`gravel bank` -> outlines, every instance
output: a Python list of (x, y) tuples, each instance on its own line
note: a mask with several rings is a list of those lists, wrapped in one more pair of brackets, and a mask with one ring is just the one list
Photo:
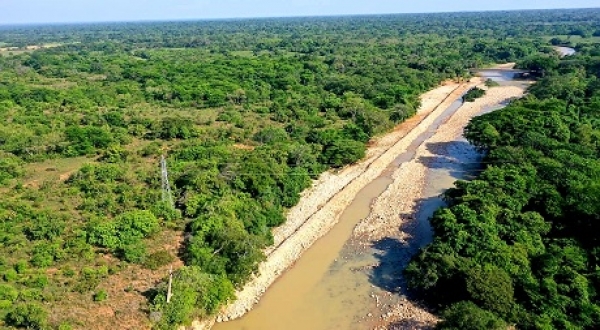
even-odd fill
[[(423, 197), (422, 193), (427, 183), (428, 172), (433, 168), (447, 168), (460, 170), (460, 164), (476, 162), (478, 157), (473, 148), (466, 144), (453, 145), (447, 142), (461, 141), (464, 128), (472, 118), (486, 109), (497, 105), (508, 99), (522, 97), (524, 92), (523, 88), (511, 86), (492, 87), (484, 97), (464, 105), (438, 129), (436, 133), (419, 147), (412, 161), (402, 164), (392, 175), (393, 182), (382, 195), (373, 202), (371, 214), (355, 228), (353, 240), (360, 244), (367, 246), (379, 240), (390, 237), (398, 239), (403, 242), (416, 239), (406, 232), (398, 230), (409, 219), (414, 219), (418, 213), (417, 203)], [(439, 321), (435, 316), (404, 298), (400, 298), (377, 329), (429, 329)], [(402, 264), (409, 261), (403, 259)]]

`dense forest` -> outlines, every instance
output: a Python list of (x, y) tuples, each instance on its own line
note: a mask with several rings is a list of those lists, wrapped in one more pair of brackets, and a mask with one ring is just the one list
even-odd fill
[(469, 182), (460, 182), (445, 195), (450, 206), (437, 211), (431, 221), (435, 231), (435, 240), (415, 258), (405, 272), (413, 289), (417, 290), (446, 319), (437, 328), (442, 329), (507, 329), (510, 325), (520, 329), (598, 329), (600, 322), (600, 241), (598, 237), (600, 216), (600, 43), (587, 50), (548, 66), (546, 74), (530, 90), (528, 96), (503, 109), (474, 119), (465, 130), (468, 140), (486, 153), (484, 170), (477, 179)]
[[(500, 157), (525, 162), (509, 174), (488, 174), (521, 180), (540, 191), (516, 196), (521, 186), (511, 187), (511, 218), (539, 227), (539, 241), (531, 241), (533, 248), (520, 244), (518, 264), (568, 245), (577, 262), (570, 274), (552, 274), (575, 290), (594, 287), (593, 240), (573, 236), (573, 233), (591, 233), (583, 219), (594, 212), (594, 197), (576, 195), (592, 183), (598, 123), (591, 109), (598, 71), (590, 58), (600, 55), (593, 42), (600, 28), (600, 10), (0, 27), (0, 317), (5, 328), (71, 329), (98, 322), (97, 327), (116, 327), (105, 317), (92, 318), (102, 306), (110, 306), (121, 323), (129, 317), (164, 330), (216, 312), (257, 270), (264, 249), (272, 243), (271, 229), (285, 222), (285, 211), (299, 201), (299, 194), (324, 170), (339, 168), (363, 158), (368, 140), (413, 115), (419, 106), (419, 95), (446, 80), (469, 78), (468, 68), (520, 60), (523, 67), (539, 71), (543, 81), (532, 90), (532, 96), (518, 106), (532, 110), (527, 122), (502, 117), (486, 124), (481, 119), (471, 124), (468, 137), (483, 149), (490, 149), (490, 161), (507, 162)], [(573, 315), (559, 294), (557, 306), (540, 305), (548, 288), (528, 287), (538, 300), (527, 303), (516, 290), (502, 312), (490, 309), (496, 319), (504, 318), (508, 323), (521, 318), (530, 326), (560, 322), (560, 315)], [(564, 316), (564, 324), (586, 325), (595, 314), (593, 291), (582, 291), (577, 321)], [(589, 56), (561, 62), (551, 47), (550, 38), (559, 38), (560, 44), (578, 39), (577, 49)], [(481, 278), (502, 271), (506, 283), (522, 271), (524, 284), (547, 273), (535, 273), (530, 276), (518, 267), (508, 269), (489, 260), (491, 268), (481, 268)], [(174, 206), (161, 197), (160, 157), (165, 154), (170, 172)], [(176, 267), (174, 286), (177, 295), (167, 305), (164, 279), (170, 266)], [(468, 262), (485, 265), (474, 257), (457, 254), (452, 276), (460, 276)], [(434, 291), (447, 285), (433, 280), (415, 284)], [(507, 238), (530, 229), (520, 223), (505, 232)], [(538, 203), (550, 197), (556, 204), (543, 213)], [(563, 214), (576, 212), (577, 227), (570, 227)], [(567, 169), (574, 185), (556, 182)], [(543, 178), (535, 176), (537, 163), (546, 160)], [(537, 320), (534, 308), (555, 311)], [(558, 270), (562, 262), (575, 262), (551, 253)], [(513, 156), (508, 147), (517, 150), (523, 144), (536, 144)], [(543, 128), (529, 131), (537, 118), (544, 121)], [(424, 253), (422, 265), (439, 261)], [(535, 101), (553, 96), (563, 100)], [(550, 226), (549, 221), (556, 220), (561, 226)]]

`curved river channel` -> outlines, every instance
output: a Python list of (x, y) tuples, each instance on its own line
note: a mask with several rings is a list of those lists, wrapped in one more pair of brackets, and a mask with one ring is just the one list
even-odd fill
[[(396, 159), (380, 177), (373, 181), (357, 194), (353, 202), (343, 213), (339, 222), (329, 233), (319, 240), (284, 274), (272, 285), (256, 307), (241, 319), (214, 325), (213, 330), (292, 330), (373, 329), (382, 319), (382, 307), (398, 302), (404, 296), (401, 274), (411, 256), (432, 240), (432, 231), (428, 220), (435, 210), (445, 204), (439, 195), (452, 186), (454, 181), (472, 176), (479, 168), (479, 156), (473, 147), (461, 139), (451, 142), (456, 146), (449, 148), (447, 157), (453, 157), (452, 152), (458, 153), (455, 158), (475, 160), (464, 164), (455, 164), (451, 167), (445, 166), (428, 165), (424, 188), (418, 203), (418, 209), (409, 228), (401, 228), (411, 236), (404, 244), (395, 239), (381, 240), (369, 247), (359, 246), (352, 241), (352, 234), (356, 225), (370, 214), (372, 201), (380, 196), (393, 181), (392, 174), (399, 167), (413, 159), (418, 148), (435, 134), (440, 126), (461, 108), (463, 101), (459, 98), (423, 133), (401, 154)], [(515, 85), (524, 86), (523, 82), (513, 81), (514, 73), (506, 70), (484, 70), (480, 75), (494, 79), (502, 85)], [(505, 103), (498, 103), (483, 111), (491, 111), (504, 107)], [(380, 300), (379, 296), (387, 298)]]

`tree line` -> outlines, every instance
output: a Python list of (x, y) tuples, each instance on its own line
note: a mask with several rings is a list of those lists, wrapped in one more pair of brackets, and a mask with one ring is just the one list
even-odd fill
[(546, 69), (544, 76), (531, 88), (527, 96), (504, 109), (473, 119), (464, 132), (467, 139), (485, 153), (485, 170), (474, 181), (459, 181), (446, 195), (448, 206), (437, 211), (431, 220), (434, 231), (434, 241), (416, 256), (405, 271), (411, 288), (421, 295), (444, 319), (438, 329), (505, 329), (510, 326), (522, 329), (596, 329), (600, 324), (600, 288), (598, 227), (600, 218), (600, 85), (598, 79), (600, 60), (596, 52), (585, 51), (572, 58), (559, 61)]

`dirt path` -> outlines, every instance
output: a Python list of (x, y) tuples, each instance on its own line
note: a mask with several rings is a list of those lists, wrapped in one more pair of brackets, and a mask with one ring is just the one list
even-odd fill
[(317, 240), (328, 232), (337, 222), (341, 213), (351, 202), (356, 194), (371, 181), (378, 177), (395, 158), (399, 154), (404, 151), (417, 136), (426, 130), (444, 111), (453, 102), (469, 89), (481, 82), (478, 78), (473, 81), (461, 84), (449, 84), (435, 89), (422, 96), (422, 106), (417, 115), (399, 126), (392, 132), (374, 141), (368, 150), (366, 159), (337, 173), (327, 172), (316, 181), (311, 188), (304, 192), (300, 203), (288, 212), (286, 223), (274, 231), (275, 245), (266, 250), (267, 260), (259, 266), (260, 274), (252, 279), (241, 291), (237, 292), (237, 300), (225, 308), (216, 319), (194, 324), (194, 329), (208, 329), (216, 321), (225, 321), (241, 317), (253, 307), (271, 284), (288, 268)]

